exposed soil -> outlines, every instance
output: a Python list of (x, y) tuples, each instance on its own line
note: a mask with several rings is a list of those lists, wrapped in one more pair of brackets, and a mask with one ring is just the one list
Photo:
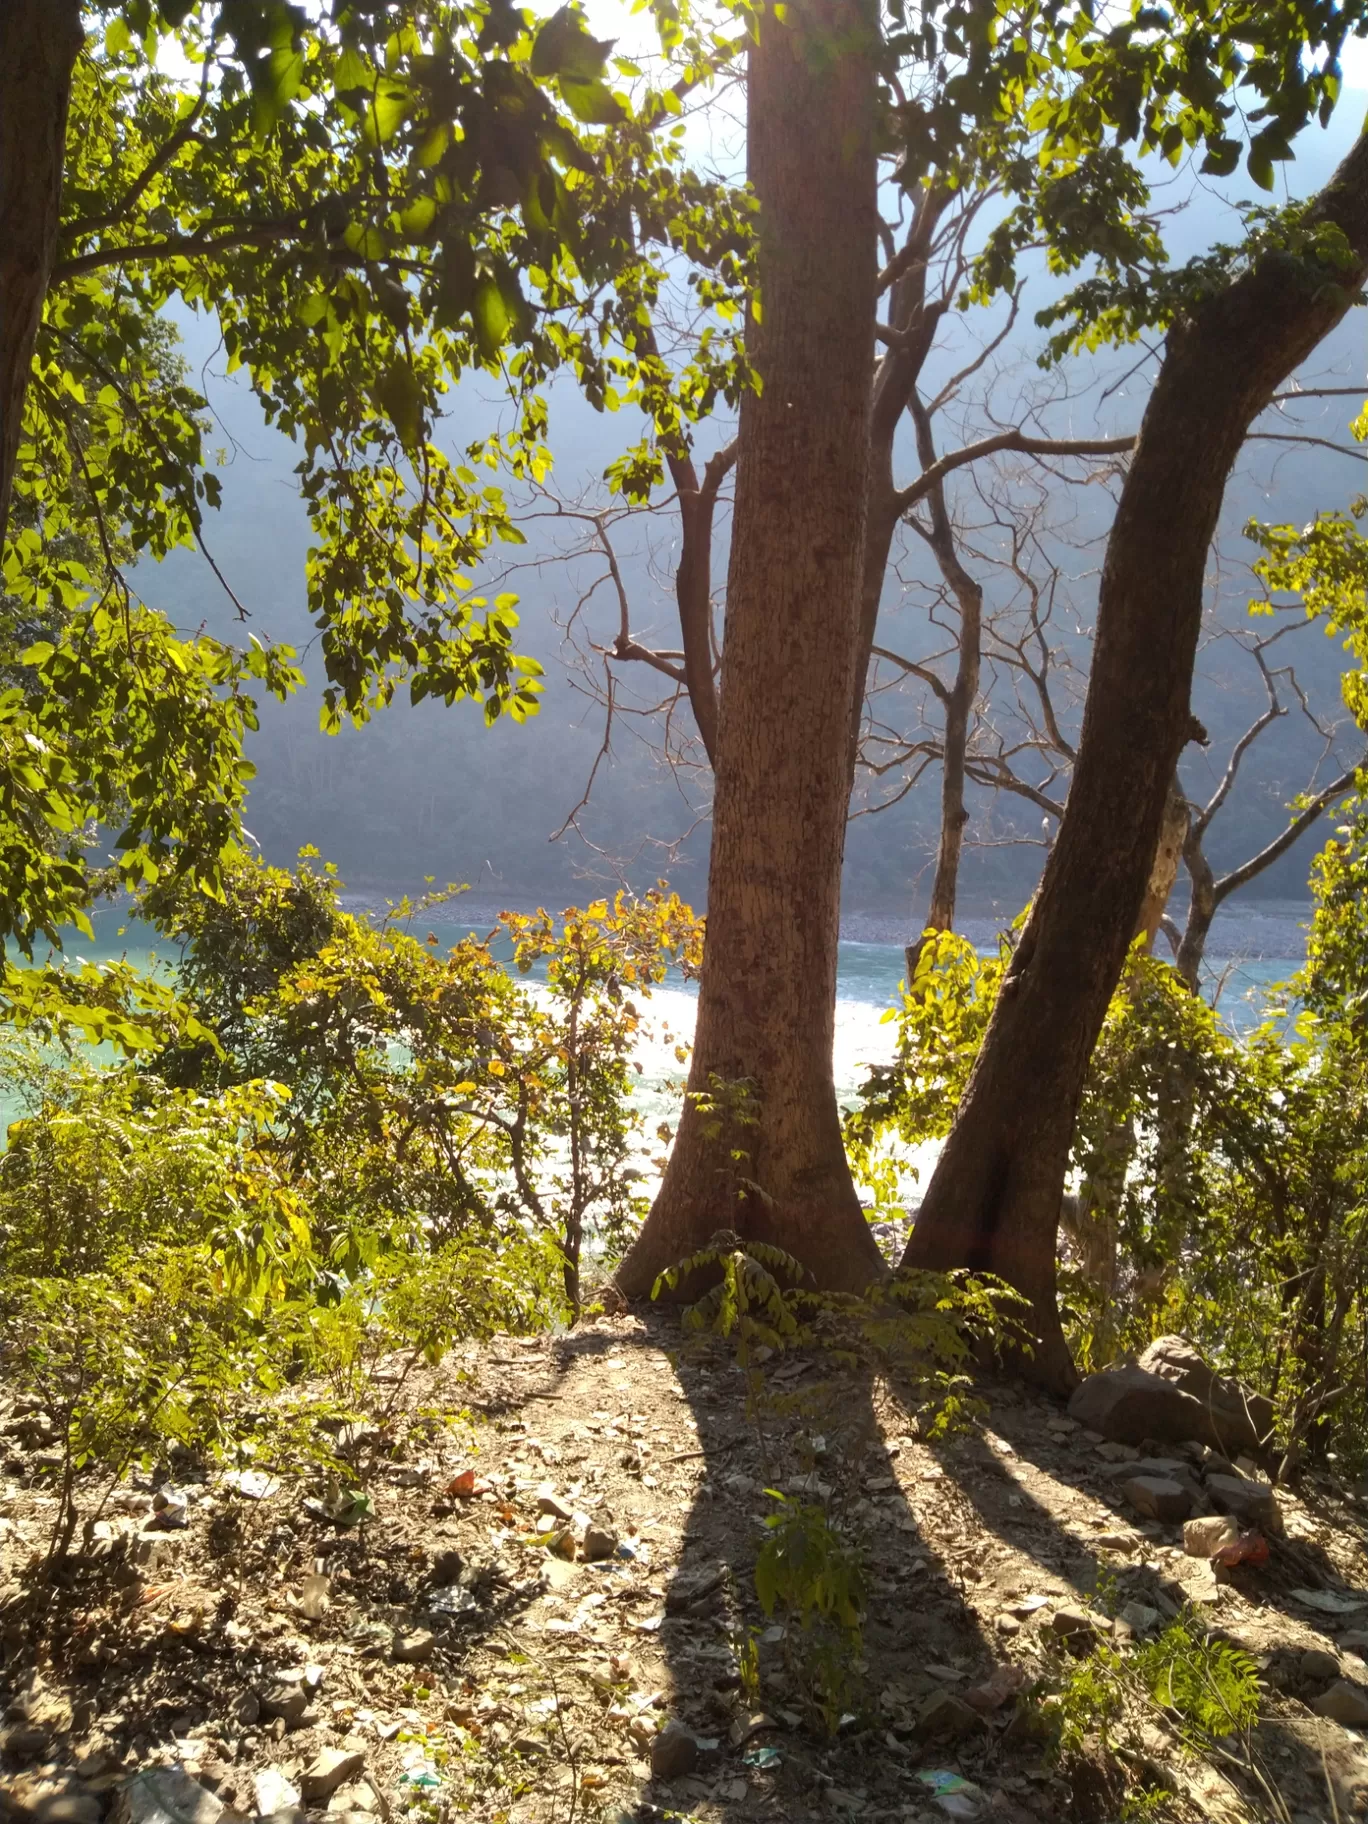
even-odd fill
[[(404, 1813), (569, 1824), (574, 1817), (740, 1819), (1117, 1819), (1149, 1787), (1177, 1818), (1334, 1819), (1368, 1813), (1368, 1750), (1363, 1736), (1308, 1707), (1335, 1675), (1368, 1685), (1368, 1594), (1364, 1502), (1326, 1482), (1282, 1497), (1285, 1530), (1267, 1566), (1217, 1580), (1207, 1562), (1183, 1556), (1180, 1529), (1137, 1518), (1119, 1493), (1125, 1453), (1089, 1438), (1052, 1403), (993, 1382), (980, 1389), (990, 1410), (970, 1435), (927, 1445), (896, 1387), (813, 1354), (768, 1363), (764, 1417), (747, 1418), (743, 1374), (720, 1341), (684, 1339), (674, 1317), (658, 1311), (598, 1321), (562, 1338), (501, 1338), (407, 1379), (395, 1417), (371, 1440), (370, 1517), (343, 1527), (305, 1509), (330, 1497), (316, 1474), (288, 1475), (257, 1497), (179, 1464), (171, 1480), (189, 1497), (182, 1527), (151, 1511), (158, 1478), (134, 1476), (113, 1492), (87, 1552), (64, 1572), (34, 1624), (35, 1574), (57, 1505), (11, 1411), (0, 1495), (0, 1592), (6, 1649), (0, 1807), (51, 1824), (98, 1824), (133, 1771), (177, 1763), (241, 1813), (289, 1808), (327, 1749), (361, 1756), (327, 1800), (305, 1794), (295, 1818), (399, 1819)], [(1087, 1609), (1096, 1629), (1128, 1602), (1169, 1615), (1186, 1601), (1260, 1663), (1267, 1697), (1249, 1758), (1237, 1741), (1219, 1762), (1190, 1754), (1162, 1710), (1125, 1720), (1111, 1753), (1051, 1754), (1041, 1699), (1077, 1662), (1057, 1630), (1059, 1610)], [(760, 1613), (753, 1570), (773, 1487), (807, 1495), (864, 1544), (870, 1591), (862, 1658), (849, 1668), (849, 1720), (828, 1738), (792, 1672), (780, 1617)], [(651, 1775), (653, 1739), (668, 1721), (682, 1766), (671, 1779)], [(737, 1648), (758, 1639), (760, 1690), (745, 1688)], [(1294, 1590), (1339, 1590), (1342, 1614), (1318, 1614)], [(962, 1775), (973, 1787), (937, 1795), (919, 1775)], [(610, 1556), (582, 1562), (585, 1525)]]

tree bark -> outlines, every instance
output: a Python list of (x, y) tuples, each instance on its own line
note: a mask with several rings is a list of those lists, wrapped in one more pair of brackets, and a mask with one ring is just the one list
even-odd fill
[[(955, 680), (943, 699), (944, 723), (940, 828), (936, 867), (923, 931), (948, 931), (953, 928), (964, 830), (969, 818), (965, 800), (967, 750), (981, 672), (983, 589), (962, 563), (946, 502), (943, 481), (938, 481), (928, 494), (929, 527), (914, 521), (932, 550), (943, 579), (955, 598), (960, 620)], [(925, 472), (937, 460), (929, 414), (914, 393), (910, 404), (916, 428), (919, 459)], [(912, 982), (923, 942), (921, 935), (906, 947), (907, 981)]]
[(1189, 910), (1177, 957), (1177, 968), (1189, 988), (1196, 993), (1207, 940), (1216, 910), (1229, 897), (1282, 857), (1314, 823), (1329, 805), (1352, 790), (1361, 766), (1349, 769), (1316, 793), (1282, 832), (1256, 854), (1217, 881), (1203, 847), (1211, 819), (1212, 806), (1193, 821), (1183, 848), (1183, 859), (1192, 883)]
[(42, 310), (49, 286), (58, 235), (67, 119), (73, 68), (83, 42), (80, 0), (5, 0), (0, 7), (0, 547), (5, 539), (24, 404)]
[(1180, 788), (1175, 774), (1170, 783), (1163, 811), (1160, 833), (1143, 898), (1135, 936), (1143, 938), (1145, 950), (1151, 953), (1176, 881), (1191, 821), (1190, 807)]
[[(765, 10), (750, 54), (748, 160), (759, 209), (759, 316), (748, 325), (748, 345), (762, 384), (743, 401), (727, 597), (705, 952), (688, 1096), (664, 1181), (647, 1222), (619, 1270), (617, 1283), (629, 1297), (648, 1292), (657, 1274), (725, 1228), (788, 1248), (823, 1288), (862, 1288), (883, 1265), (856, 1197), (844, 1151), (832, 1070), (840, 883), (849, 782), (848, 759), (864, 547), (876, 290), (875, 13), (860, 0), (791, 0), (782, 19)], [(719, 1084), (746, 1083), (752, 1123), (720, 1135), (696, 1104)]]
[(1081, 1090), (1090, 1056), (1132, 937), (1159, 839), (1170, 782), (1190, 726), (1189, 695), (1200, 620), (1205, 562), (1227, 479), (1250, 423), (1278, 386), (1339, 322), (1368, 271), (1368, 139), (1360, 139), (1307, 215), (1342, 230), (1350, 253), (1347, 267), (1271, 254), (1172, 328), (1110, 534), (1100, 589), (1096, 642), (1076, 769), (1060, 830), (951, 1134), (928, 1188), (904, 1261), (912, 1266), (973, 1268), (1002, 1275), (1031, 1301), (1037, 1341), (1026, 1371), (1045, 1387), (1066, 1391), (1076, 1380), (1055, 1302), (1056, 1243), (1063, 1184)]
[(927, 301), (928, 263), (937, 228), (952, 194), (935, 186), (923, 192), (904, 250), (904, 267), (889, 289), (888, 320), (896, 340), (879, 359), (873, 378), (870, 418), (869, 490), (855, 680), (851, 703), (849, 774), (852, 788), (858, 759), (865, 692), (892, 543), (902, 510), (892, 468), (896, 431), (912, 397), (945, 309), (943, 301)]

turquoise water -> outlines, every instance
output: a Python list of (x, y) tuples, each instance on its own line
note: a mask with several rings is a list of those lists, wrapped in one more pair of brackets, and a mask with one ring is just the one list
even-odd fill
[[(854, 923), (859, 935), (847, 935), (840, 944), (834, 1070), (838, 1094), (846, 1106), (854, 1097), (868, 1067), (891, 1058), (894, 1032), (882, 1016), (895, 1003), (904, 973), (903, 941), (892, 941), (896, 928), (865, 919)], [(1221, 1014), (1235, 1031), (1247, 1031), (1260, 1021), (1269, 991), (1297, 968), (1304, 948), (1303, 908), (1292, 907), (1274, 912), (1256, 908), (1216, 929), (1208, 972)], [(648, 1016), (640, 1052), (640, 1098), (649, 1121), (673, 1117), (682, 1088), (673, 1044), (692, 1033), (697, 987), (680, 982), (656, 990), (643, 1012)], [(101, 961), (122, 958), (167, 975), (174, 972), (179, 952), (150, 929), (107, 909), (96, 916), (94, 941), (75, 937), (67, 949), (70, 957)], [(434, 934), (444, 948), (473, 931), (485, 936), (494, 927), (498, 909), (463, 900), (463, 918), (418, 916), (409, 925), (416, 935)], [(966, 932), (984, 952), (995, 947), (995, 927), (991, 920), (966, 920)], [(0, 1123), (12, 1119), (15, 1111), (0, 1098)]]

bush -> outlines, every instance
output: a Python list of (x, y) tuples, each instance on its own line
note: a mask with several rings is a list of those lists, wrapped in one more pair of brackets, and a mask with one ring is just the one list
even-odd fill
[[(1368, 1398), (1359, 1364), (1368, 1320), (1368, 1203), (1368, 1078), (1361, 983), (1368, 978), (1368, 929), (1359, 892), (1368, 851), (1368, 819), (1360, 819), (1320, 859), (1308, 969), (1288, 989), (1301, 1012), (1281, 1011), (1243, 1042), (1160, 959), (1133, 951), (1093, 1054), (1076, 1128), (1063, 1219), (1062, 1300), (1068, 1335), (1081, 1366), (1092, 1370), (1170, 1330), (1189, 1334), (1221, 1367), (1253, 1383), (1276, 1400), (1281, 1436), (1360, 1467), (1368, 1449)], [(943, 1137), (983, 1035), (1001, 976), (1001, 958), (980, 959), (965, 940), (943, 936), (927, 944), (899, 1009), (896, 1060), (871, 1074), (846, 1127), (853, 1164), (879, 1203), (892, 1201), (899, 1172), (896, 1150)]]

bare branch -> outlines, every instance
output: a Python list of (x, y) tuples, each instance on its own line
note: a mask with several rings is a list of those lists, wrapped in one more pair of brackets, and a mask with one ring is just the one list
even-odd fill
[(1346, 793), (1353, 787), (1360, 767), (1368, 763), (1368, 753), (1358, 764), (1341, 775), (1315, 795), (1281, 833), (1254, 856), (1215, 883), (1215, 901), (1217, 905), (1280, 858), (1319, 817), (1333, 799)]
[(995, 434), (963, 448), (943, 455), (912, 483), (896, 495), (898, 511), (903, 516), (954, 470), (1001, 452), (1046, 456), (1095, 456), (1132, 451), (1136, 440), (1134, 435), (1105, 439), (1066, 440), (1030, 437), (1017, 428)]

